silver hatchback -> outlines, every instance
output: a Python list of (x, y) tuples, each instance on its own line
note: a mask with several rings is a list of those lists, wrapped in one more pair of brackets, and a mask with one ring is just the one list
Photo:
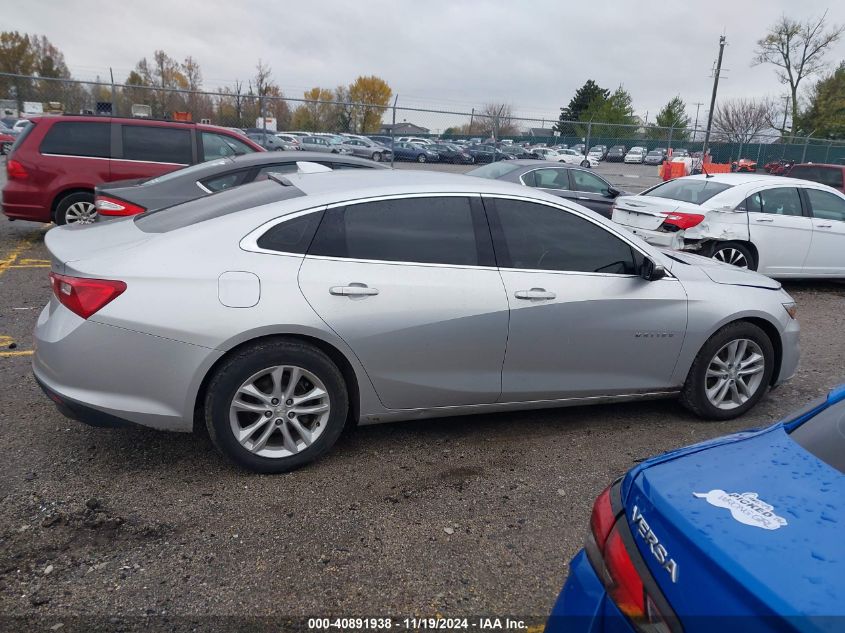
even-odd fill
[(66, 415), (97, 425), (133, 424), (187, 432), (204, 423), (220, 452), (256, 472), (281, 472), (310, 462), (330, 449), (346, 425), (659, 397), (678, 397), (690, 410), (707, 419), (727, 419), (745, 413), (774, 385), (791, 377), (798, 362), (798, 330), (794, 303), (777, 281), (686, 253), (666, 254), (579, 205), (517, 185), (442, 173), (358, 169), (354, 172), (294, 174), (248, 185), (191, 202), (102, 225), (56, 227), (46, 234), (54, 295), (38, 319), (33, 367), (37, 380)]

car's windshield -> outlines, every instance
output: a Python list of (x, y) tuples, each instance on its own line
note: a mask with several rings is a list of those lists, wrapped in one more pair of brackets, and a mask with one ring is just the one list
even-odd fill
[(222, 166), (232, 161), (228, 158), (217, 159), (194, 165), (164, 174), (146, 181), (146, 184), (158, 184), (169, 181), (196, 173), (204, 171), (208, 168)]
[(467, 175), (493, 179), (498, 178), (519, 168), (518, 165), (509, 164), (508, 162), (498, 162), (494, 163), (491, 163), (467, 172)]
[(732, 185), (716, 182), (706, 178), (680, 178), (660, 184), (640, 195), (657, 197), (695, 204), (701, 204), (722, 192), (732, 187)]
[(791, 438), (806, 450), (840, 472), (845, 474), (845, 399), (825, 409), (791, 431)]

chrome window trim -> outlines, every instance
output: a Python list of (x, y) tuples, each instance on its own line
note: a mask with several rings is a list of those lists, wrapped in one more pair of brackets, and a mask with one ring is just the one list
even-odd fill
[(75, 154), (65, 154), (47, 153), (39, 152), (40, 155), (44, 156), (59, 157), (64, 158), (68, 157), (84, 159), (101, 160), (116, 160), (109, 157), (87, 156)]
[(204, 192), (207, 194), (211, 194), (214, 192), (208, 188), (200, 181), (196, 181), (196, 185)]

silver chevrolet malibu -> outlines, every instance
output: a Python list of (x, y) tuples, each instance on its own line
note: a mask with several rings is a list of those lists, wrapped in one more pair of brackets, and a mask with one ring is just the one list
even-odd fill
[(101, 225), (56, 227), (45, 236), (52, 263), (53, 297), (38, 318), (33, 372), (44, 390), (65, 415), (99, 426), (137, 425), (187, 432), (204, 423), (218, 449), (243, 467), (262, 472), (283, 472), (314, 460), (332, 447), (345, 425), (674, 396), (698, 416), (725, 420), (746, 413), (771, 387), (791, 377), (798, 363), (798, 331), (794, 302), (779, 283), (761, 275), (688, 254), (661, 252), (609, 221), (576, 204), (519, 185), (441, 173), (356, 170), (352, 172), (288, 174), (157, 211)]

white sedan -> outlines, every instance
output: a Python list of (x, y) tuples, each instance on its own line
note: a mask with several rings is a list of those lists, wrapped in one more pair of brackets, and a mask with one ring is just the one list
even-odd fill
[(545, 147), (535, 147), (528, 150), (532, 153), (547, 161), (567, 162), (564, 156), (557, 150)]
[(687, 176), (665, 182), (634, 196), (622, 196), (616, 199), (612, 211), (612, 220), (653, 244), (697, 253), (743, 268), (751, 269), (777, 278), (845, 278), (845, 195), (833, 188), (811, 181), (764, 175), (731, 173), (727, 174)]
[(587, 156), (575, 150), (569, 149), (556, 150), (564, 158), (560, 161), (565, 163), (579, 165), (583, 167), (595, 167), (600, 163), (595, 157)]
[(632, 147), (626, 154), (623, 159), (623, 163), (643, 163), (645, 159), (647, 152), (646, 148), (638, 146), (636, 147)]

